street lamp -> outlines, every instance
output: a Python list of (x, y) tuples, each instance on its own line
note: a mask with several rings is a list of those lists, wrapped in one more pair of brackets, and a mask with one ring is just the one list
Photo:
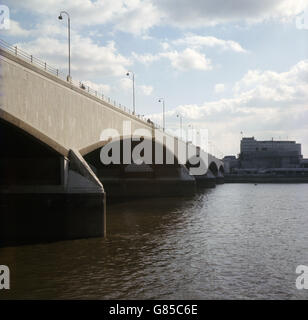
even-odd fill
[(181, 140), (182, 138), (182, 120), (183, 120), (181, 115), (179, 114), (175, 115), (180, 119), (180, 130)]
[(165, 99), (163, 98), (161, 98), (157, 101), (161, 103), (162, 101), (163, 107), (163, 131), (165, 131)]
[(59, 16), (58, 18), (59, 20), (63, 20), (62, 14), (63, 14), (67, 15), (68, 21), (68, 57), (69, 73), (67, 79), (67, 81), (70, 81), (71, 79), (71, 59), (70, 54), (71, 56), (70, 50), (71, 52), (70, 45), (70, 15), (65, 11), (61, 11)]
[(133, 87), (133, 114), (135, 114), (135, 110), (136, 112), (135, 107), (135, 76), (134, 72), (130, 71), (128, 71), (126, 75), (126, 76), (130, 77), (128, 76), (132, 75)]
[[(193, 133), (194, 128), (193, 124), (189, 124), (188, 127), (189, 128), (193, 129), (192, 130), (191, 139), (192, 142), (193, 140), (193, 135), (194, 131)], [(188, 138), (189, 130), (188, 128), (186, 136), (186, 140), (188, 141)]]

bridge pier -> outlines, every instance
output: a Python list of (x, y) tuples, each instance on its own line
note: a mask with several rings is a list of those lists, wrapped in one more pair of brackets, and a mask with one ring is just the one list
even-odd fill
[(157, 173), (157, 172), (150, 176), (147, 171), (143, 172), (130, 172), (126, 175), (118, 176), (105, 175), (101, 172), (97, 175), (104, 186), (108, 199), (123, 198), (132, 198), (155, 197), (167, 197), (188, 196), (192, 196), (196, 190), (196, 182), (194, 177), (190, 176), (187, 169), (183, 166), (169, 170), (168, 174), (165, 175), (161, 172)]
[(216, 184), (224, 184), (224, 176), (222, 172), (220, 171), (218, 171), (218, 174), (216, 178)]
[(212, 173), (213, 172), (209, 169), (207, 173), (203, 175), (195, 176), (196, 182), (197, 182), (197, 186), (203, 188), (215, 188), (217, 183), (216, 176)]

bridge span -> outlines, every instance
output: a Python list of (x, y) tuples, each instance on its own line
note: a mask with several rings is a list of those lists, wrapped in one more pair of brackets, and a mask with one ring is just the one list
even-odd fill
[[(160, 130), (152, 122), (133, 114), (127, 109), (120, 105), (115, 106), (111, 101), (89, 90), (81, 84), (67, 81), (61, 77), (59, 72), (29, 55), (0, 41), (1, 98), (0, 103), (0, 220), (0, 245), (90, 237), (106, 236), (106, 199), (113, 198), (152, 196), (186, 196), (194, 193), (197, 185), (210, 186), (223, 182), (223, 162), (212, 155), (202, 151), (206, 155), (205, 172), (201, 175), (190, 175), (190, 166), (179, 162), (179, 150), (183, 147), (187, 148), (187, 143)], [(150, 136), (142, 136), (140, 141), (150, 141), (154, 160), (157, 154), (155, 132), (158, 130), (163, 138), (160, 142), (164, 157), (163, 162), (138, 165), (124, 163), (122, 153), (120, 163), (103, 164), (100, 157), (102, 147), (116, 142), (102, 139), (102, 131), (107, 128), (122, 133), (124, 123), (129, 122), (133, 132), (150, 132)], [(174, 150), (168, 150), (166, 142), (174, 138)], [(119, 135), (118, 140), (121, 145), (127, 142), (127, 137)], [(167, 156), (171, 153), (175, 161), (170, 164), (167, 160)], [(129, 137), (131, 149), (137, 145)]]

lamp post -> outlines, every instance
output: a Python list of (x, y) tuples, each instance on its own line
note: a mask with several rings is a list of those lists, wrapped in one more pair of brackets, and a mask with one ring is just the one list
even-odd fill
[(131, 75), (132, 75), (133, 87), (133, 114), (135, 114), (135, 110), (136, 112), (135, 107), (135, 76), (134, 72), (130, 71), (128, 71), (126, 75), (129, 77)]
[[(194, 131), (193, 133), (194, 128), (193, 124), (189, 124), (188, 127), (189, 128), (193, 129), (192, 130), (192, 134), (191, 137), (192, 137), (191, 141), (193, 141), (193, 135)], [(186, 136), (186, 140), (188, 141), (188, 138), (189, 130), (188, 128)]]
[(162, 101), (163, 107), (163, 131), (165, 131), (165, 99), (163, 98), (161, 98), (157, 101), (161, 103)]
[(69, 69), (68, 67), (69, 72), (68, 76), (67, 81), (70, 81), (71, 79), (71, 59), (70, 54), (71, 56), (70, 39), (70, 15), (65, 11), (61, 11), (59, 16), (58, 19), (61, 20), (63, 19), (62, 14), (63, 14), (67, 15), (68, 21), (68, 61)]
[(182, 138), (182, 120), (183, 120), (181, 115), (179, 114), (175, 115), (180, 119), (180, 130), (181, 140)]

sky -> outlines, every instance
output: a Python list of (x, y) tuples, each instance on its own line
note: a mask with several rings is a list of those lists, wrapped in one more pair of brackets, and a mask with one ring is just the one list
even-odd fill
[(191, 126), (200, 129), (208, 129), (210, 142), (218, 156), (239, 154), (241, 134), (261, 140), (277, 139), (284, 140), (295, 140), (301, 144), (304, 157), (308, 158), (308, 0), (113, 0), (9, 0), (1, 2), (10, 8), (10, 30), (0, 30), (0, 38), (43, 60), (67, 74), (67, 19), (58, 20), (59, 12), (65, 9), (71, 16), (71, 72), (73, 80), (79, 80), (125, 106), (132, 108), (132, 81), (126, 75), (128, 70), (134, 72), (136, 87), (136, 112), (147, 116), (157, 123), (162, 124), (162, 104), (158, 102), (159, 98), (165, 98), (166, 116), (166, 127), (171, 133), (179, 128), (178, 114), (182, 115), (184, 128)]

